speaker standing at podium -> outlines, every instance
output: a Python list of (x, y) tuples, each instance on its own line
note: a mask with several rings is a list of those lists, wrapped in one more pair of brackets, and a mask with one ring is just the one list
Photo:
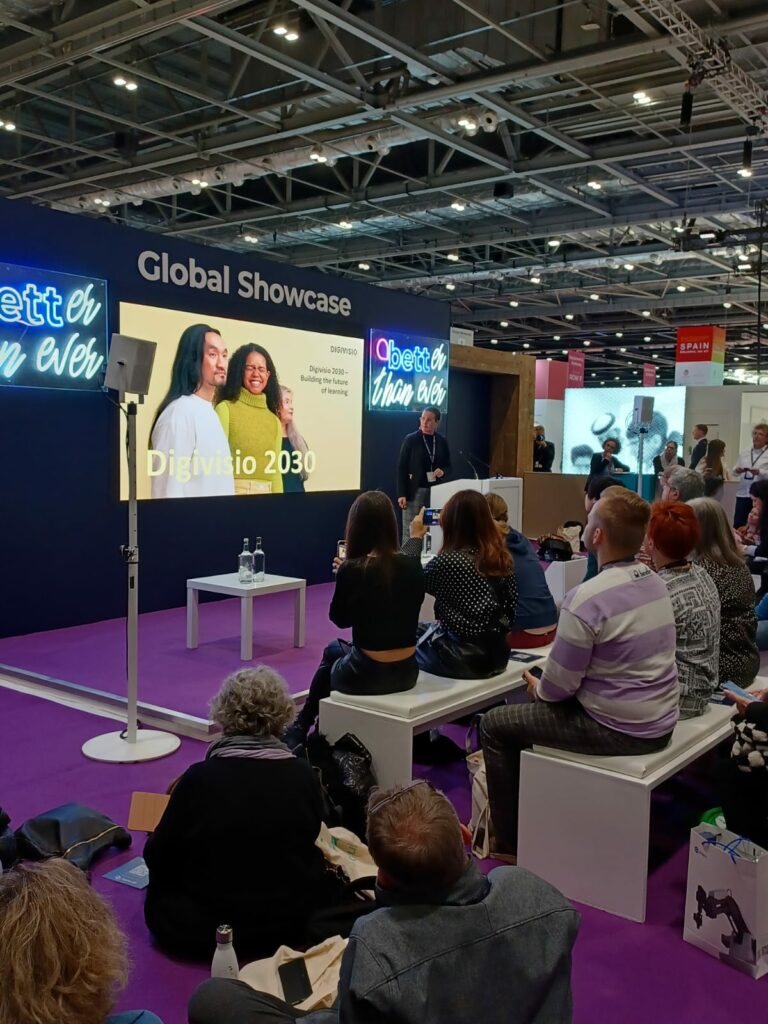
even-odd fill
[(429, 505), (429, 489), (432, 484), (440, 481), (450, 469), (451, 463), (448, 442), (437, 433), (441, 414), (437, 407), (426, 407), (421, 414), (418, 430), (405, 436), (398, 459), (397, 482), (398, 504), (402, 511), (402, 535), (404, 540), (408, 540), (410, 523), (422, 506)]

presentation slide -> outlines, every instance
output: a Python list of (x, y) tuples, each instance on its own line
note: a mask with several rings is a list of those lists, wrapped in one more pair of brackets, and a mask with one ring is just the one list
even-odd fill
[[(365, 340), (120, 302), (119, 333), (157, 343), (150, 390), (137, 416), (137, 486), (139, 499), (296, 493), (360, 489), (364, 356)], [(121, 431), (121, 499), (127, 499), (127, 459)]]
[(562, 473), (588, 474), (592, 454), (602, 450), (603, 443), (609, 438), (617, 439), (621, 448), (616, 458), (633, 472), (638, 472), (639, 432), (633, 425), (633, 409), (635, 396), (655, 399), (652, 421), (645, 436), (643, 456), (643, 473), (653, 473), (653, 458), (660, 454), (668, 440), (678, 441), (679, 455), (683, 455), (686, 387), (646, 387), (640, 389), (614, 388), (565, 389)]

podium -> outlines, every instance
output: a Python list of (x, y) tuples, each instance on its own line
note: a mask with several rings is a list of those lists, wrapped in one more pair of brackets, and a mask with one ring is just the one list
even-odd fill
[[(510, 527), (522, 531), (522, 478), (516, 477), (479, 478), (467, 478), (431, 485), (430, 503), (433, 508), (442, 508), (452, 495), (462, 490), (476, 490), (482, 494), (497, 493), (504, 499), (508, 507), (508, 519)], [(432, 550), (437, 551), (442, 545), (442, 530), (436, 526), (431, 528), (432, 542)]]

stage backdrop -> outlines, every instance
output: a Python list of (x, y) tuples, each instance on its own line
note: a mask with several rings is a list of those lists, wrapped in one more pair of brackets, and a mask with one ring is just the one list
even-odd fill
[[(416, 413), (364, 411), (364, 341), (373, 327), (414, 337), (449, 338), (449, 305), (262, 260), (256, 256), (189, 244), (174, 238), (128, 229), (101, 219), (66, 214), (0, 199), (0, 263), (40, 271), (39, 289), (48, 283), (43, 271), (71, 275), (80, 289), (106, 281), (107, 334), (120, 330), (119, 306), (160, 309), (156, 323), (147, 317), (139, 334), (162, 344), (161, 319), (171, 311), (214, 324), (246, 323), (266, 332), (279, 327), (329, 347), (354, 338), (361, 347), (358, 376), (348, 377), (359, 397), (343, 412), (344, 426), (333, 437), (311, 409), (311, 398), (290, 366), (285, 382), (296, 389), (296, 423), (314, 447), (316, 424), (337, 479), (328, 478), (317, 491), (242, 497), (143, 501), (139, 517), (141, 611), (183, 605), (186, 577), (234, 571), (243, 536), (262, 536), (269, 572), (305, 577), (310, 583), (331, 580), (330, 566), (349, 506), (360, 488), (382, 488), (394, 497), (395, 466), (402, 436), (418, 427)], [(0, 561), (4, 597), (0, 635), (12, 635), (125, 615), (126, 570), (118, 547), (127, 540), (127, 506), (120, 498), (120, 451), (125, 437), (122, 414), (97, 387), (95, 377), (71, 389), (0, 386), (0, 452), (3, 484), (0, 511), (4, 540)], [(62, 359), (68, 336), (62, 333), (45, 360)], [(77, 364), (66, 363), (65, 374), (84, 366), (85, 352)]]

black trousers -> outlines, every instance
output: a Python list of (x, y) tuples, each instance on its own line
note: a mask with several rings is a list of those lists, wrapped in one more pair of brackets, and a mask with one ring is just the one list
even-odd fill
[(350, 693), (379, 694), (402, 692), (413, 688), (418, 678), (418, 666), (414, 656), (395, 662), (379, 662), (370, 658), (355, 646), (344, 641), (334, 640), (325, 648), (322, 660), (313, 678), (303, 707), (296, 721), (297, 731), (305, 735), (317, 720), (320, 700), (329, 696), (332, 689)]
[[(443, 628), (439, 627), (417, 646), (416, 659), (421, 670), (442, 677), (461, 679), (480, 679), (493, 677), (504, 671), (509, 661), (509, 650), (506, 643), (506, 631), (486, 634), (472, 639), (461, 639)], [(420, 623), (419, 628), (420, 635), (429, 630), (433, 623)]]
[(271, 995), (257, 992), (244, 982), (232, 979), (215, 978), (204, 981), (193, 994), (188, 1007), (188, 1024), (290, 1024), (307, 1013)]
[(759, 769), (749, 772), (741, 772), (735, 761), (725, 757), (719, 767), (719, 783), (722, 807), (728, 829), (748, 839), (757, 845), (768, 848), (768, 772)]

